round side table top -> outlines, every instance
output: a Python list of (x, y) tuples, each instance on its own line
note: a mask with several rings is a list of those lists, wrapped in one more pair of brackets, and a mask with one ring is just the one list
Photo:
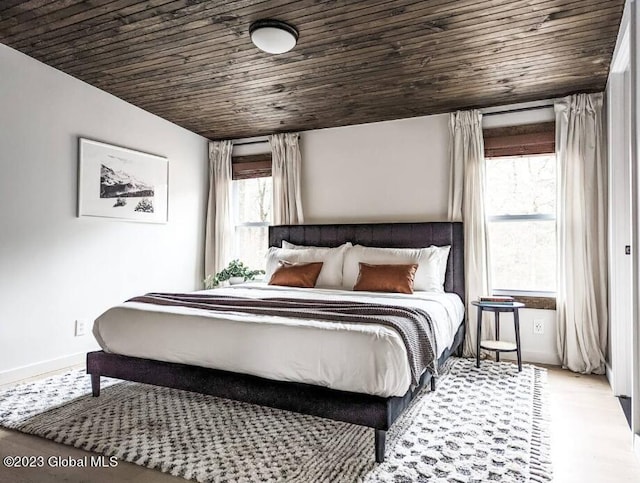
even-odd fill
[(525, 304), (520, 302), (515, 302), (507, 304), (503, 303), (493, 303), (489, 302), (471, 301), (472, 305), (485, 309), (494, 310), (502, 310), (507, 311), (521, 308), (525, 307)]

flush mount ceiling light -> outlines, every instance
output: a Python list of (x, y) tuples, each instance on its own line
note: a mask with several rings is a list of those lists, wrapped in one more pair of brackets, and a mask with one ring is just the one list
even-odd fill
[(249, 31), (253, 44), (261, 50), (268, 53), (275, 54), (279, 54), (287, 52), (294, 48), (298, 39), (298, 31), (292, 26), (282, 21), (270, 19), (262, 19), (251, 24)]

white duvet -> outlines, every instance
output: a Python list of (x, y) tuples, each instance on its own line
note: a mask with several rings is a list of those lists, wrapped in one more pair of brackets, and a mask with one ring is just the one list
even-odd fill
[[(117, 354), (200, 366), (253, 375), (275, 380), (303, 382), (341, 390), (384, 396), (401, 396), (410, 388), (411, 377), (406, 350), (400, 337), (393, 329), (373, 324), (336, 323), (318, 320), (304, 320), (281, 317), (226, 313), (217, 315), (206, 310), (128, 302), (108, 310), (94, 322), (93, 333), (103, 350)], [(433, 319), (438, 357), (450, 345), (464, 315), (464, 307), (458, 295), (447, 293), (417, 292), (413, 294), (387, 294), (324, 289), (304, 289), (270, 286), (260, 283), (253, 283), (199, 292), (257, 298), (278, 297), (360, 301), (423, 308)]]

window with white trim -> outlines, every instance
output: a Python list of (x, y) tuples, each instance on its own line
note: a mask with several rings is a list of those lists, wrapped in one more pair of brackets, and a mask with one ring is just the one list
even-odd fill
[(496, 294), (519, 294), (552, 295), (556, 290), (556, 215), (557, 163), (555, 153), (517, 156), (486, 157), (486, 173), (485, 202), (491, 283)]
[(266, 253), (268, 249), (268, 228), (272, 223), (272, 207), (273, 203), (272, 188), (272, 177), (256, 177), (244, 179), (237, 179), (232, 181), (232, 216), (234, 228), (233, 258), (239, 259), (252, 269), (264, 269)]

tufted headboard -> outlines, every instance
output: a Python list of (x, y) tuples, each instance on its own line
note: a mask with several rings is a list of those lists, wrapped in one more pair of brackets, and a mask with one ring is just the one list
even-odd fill
[(379, 247), (406, 248), (421, 248), (433, 245), (439, 246), (451, 245), (451, 250), (448, 262), (445, 283), (445, 291), (457, 293), (465, 302), (464, 259), (464, 243), (463, 226), (461, 222), (421, 222), (419, 223), (394, 223), (348, 224), (301, 225), (282, 225), (269, 227), (269, 246), (280, 247), (283, 240), (300, 245), (335, 247), (349, 241), (356, 244)]

